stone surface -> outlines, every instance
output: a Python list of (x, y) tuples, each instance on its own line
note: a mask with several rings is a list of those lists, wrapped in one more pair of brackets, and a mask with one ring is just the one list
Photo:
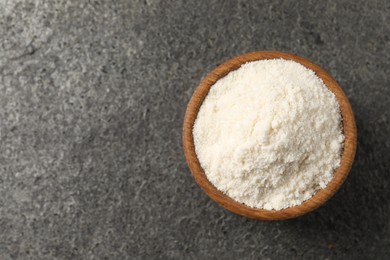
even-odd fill
[[(390, 1), (355, 1), (117, 1), (1, 0), (0, 8), (0, 259), (192, 259), (389, 259), (390, 253), (390, 88), (389, 76), (390, 44)], [(186, 105), (197, 84), (206, 73), (222, 62), (238, 54), (265, 49), (274, 49), (302, 55), (321, 65), (337, 79), (349, 97), (355, 112), (359, 136), (356, 162), (346, 183), (333, 199), (316, 211), (298, 219), (281, 222), (263, 222), (246, 219), (225, 211), (208, 198), (195, 183), (185, 163), (181, 146), (181, 126)]]

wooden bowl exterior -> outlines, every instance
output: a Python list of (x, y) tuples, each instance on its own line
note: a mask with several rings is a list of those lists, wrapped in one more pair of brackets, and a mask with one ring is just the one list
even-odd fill
[[(188, 165), (198, 185), (215, 201), (223, 207), (239, 215), (251, 218), (263, 220), (281, 220), (293, 218), (300, 216), (312, 211), (322, 205), (334, 195), (344, 182), (352, 166), (354, 160), (356, 149), (356, 127), (353, 112), (347, 97), (339, 85), (327, 72), (317, 65), (306, 59), (292, 54), (282, 52), (270, 51), (259, 51), (241, 55), (227, 61), (216, 68), (212, 71), (202, 80), (192, 96), (188, 104), (184, 119), (183, 130), (183, 145), (185, 157)], [(344, 147), (340, 167), (335, 171), (333, 179), (329, 183), (326, 188), (319, 191), (311, 198), (300, 205), (281, 210), (268, 210), (253, 208), (237, 202), (218, 190), (208, 180), (196, 156), (192, 130), (199, 110), (212, 85), (231, 71), (238, 69), (243, 64), (252, 61), (267, 59), (277, 59), (279, 58), (295, 61), (314, 71), (319, 78), (321, 78), (330, 91), (334, 93), (340, 106), (342, 118), (343, 130), (345, 137)]]

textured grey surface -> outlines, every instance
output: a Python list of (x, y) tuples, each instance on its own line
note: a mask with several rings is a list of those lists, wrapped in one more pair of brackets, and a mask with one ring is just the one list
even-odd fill
[[(380, 1), (97, 1), (1, 0), (0, 8), (0, 259), (131, 259), (135, 258), (210, 259), (388, 259), (390, 255), (390, 85), (389, 79), (390, 43), (390, 1)], [(346, 183), (332, 200), (313, 213), (295, 220), (280, 222), (259, 222), (234, 215), (218, 207), (196, 185), (185, 163), (181, 146), (181, 126), (186, 104), (197, 84), (208, 71), (227, 59), (247, 51), (273, 49), (290, 52), (306, 57), (321, 65), (337, 79), (349, 97), (355, 112), (359, 136), (356, 162)]]

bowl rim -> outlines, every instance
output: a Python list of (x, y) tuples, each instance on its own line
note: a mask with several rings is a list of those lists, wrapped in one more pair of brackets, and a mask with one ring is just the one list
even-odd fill
[[(184, 116), (182, 141), (184, 153), (187, 163), (192, 174), (198, 184), (210, 198), (226, 209), (234, 213), (245, 217), (262, 220), (282, 220), (294, 218), (309, 213), (322, 205), (334, 195), (344, 182), (352, 166), (356, 151), (356, 125), (352, 109), (347, 97), (337, 82), (324, 69), (307, 59), (290, 53), (275, 51), (256, 51), (237, 56), (221, 64), (211, 71), (207, 76), (203, 78), (190, 99)], [(234, 200), (220, 191), (209, 181), (200, 164), (196, 155), (193, 137), (193, 126), (200, 108), (211, 87), (215, 84), (215, 82), (229, 73), (237, 69), (244, 63), (265, 59), (278, 59), (293, 60), (314, 71), (317, 76), (322, 80), (330, 91), (334, 93), (339, 104), (342, 118), (343, 133), (345, 137), (340, 166), (335, 171), (332, 179), (325, 188), (320, 190), (309, 199), (299, 205), (280, 210), (269, 210), (253, 208)]]

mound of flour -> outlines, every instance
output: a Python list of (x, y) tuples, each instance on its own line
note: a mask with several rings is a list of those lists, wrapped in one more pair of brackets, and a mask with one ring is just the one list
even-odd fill
[(193, 130), (195, 148), (198, 159), (209, 180), (216, 188), (235, 200), (251, 207), (272, 210), (278, 210), (298, 205), (310, 198), (320, 189), (326, 187), (340, 163), (344, 137), (342, 131), (340, 109), (334, 94), (327, 89), (322, 80), (317, 77), (313, 71), (296, 62), (282, 59), (249, 62), (219, 80), (212, 86), (199, 111)]

